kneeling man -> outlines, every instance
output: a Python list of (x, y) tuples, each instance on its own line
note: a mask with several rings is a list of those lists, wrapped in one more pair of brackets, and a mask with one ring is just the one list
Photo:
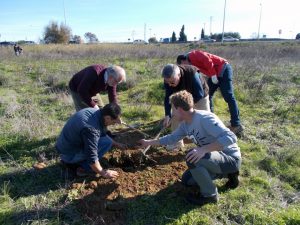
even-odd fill
[(106, 104), (102, 109), (90, 108), (86, 108), (79, 111), (70, 118), (65, 125), (56, 143), (56, 148), (62, 161), (67, 164), (78, 164), (81, 166), (77, 168), (77, 175), (82, 176), (92, 172), (97, 173), (106, 178), (114, 178), (118, 176), (117, 171), (109, 170), (105, 170), (100, 166), (99, 160), (105, 153), (111, 149), (112, 145), (121, 148), (125, 146), (116, 142), (106, 135), (106, 126), (112, 125), (117, 123), (121, 123), (120, 115), (121, 113), (121, 108), (115, 103)]

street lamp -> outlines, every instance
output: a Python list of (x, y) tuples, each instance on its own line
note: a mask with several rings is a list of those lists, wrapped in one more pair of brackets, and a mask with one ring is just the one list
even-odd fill
[(222, 36), (222, 42), (223, 44), (224, 35), (224, 31), (225, 19), (226, 5), (226, 0), (225, 0), (224, 5), (224, 10), (223, 19), (223, 23)]
[(260, 3), (260, 10), (259, 21), (258, 30), (258, 34), (257, 39), (259, 39), (260, 35), (260, 29), (261, 21), (262, 7), (262, 3)]

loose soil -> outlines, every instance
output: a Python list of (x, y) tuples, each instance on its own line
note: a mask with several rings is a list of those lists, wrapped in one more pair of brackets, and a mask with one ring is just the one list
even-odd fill
[(179, 182), (182, 174), (187, 168), (184, 160), (185, 152), (169, 152), (162, 148), (158, 149), (151, 148), (146, 154), (158, 163), (156, 163), (144, 157), (136, 145), (138, 140), (144, 137), (138, 131), (127, 130), (118, 131), (116, 140), (127, 144), (130, 148), (127, 150), (114, 150), (106, 154), (101, 163), (102, 167), (113, 169), (119, 172), (119, 177), (113, 180), (100, 177), (91, 177), (83, 179), (77, 179), (70, 187), (72, 191), (77, 190), (79, 194), (77, 205), (81, 214), (93, 221), (93, 224), (124, 224), (126, 204), (138, 197), (146, 194), (151, 195), (156, 193), (164, 189), (172, 184), (175, 194), (184, 190), (183, 186)]

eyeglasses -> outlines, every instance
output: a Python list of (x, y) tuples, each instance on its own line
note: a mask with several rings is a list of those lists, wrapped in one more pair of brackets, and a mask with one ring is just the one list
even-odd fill
[(165, 80), (167, 79), (163, 80), (166, 81), (164, 82), (171, 86), (173, 86), (177, 84), (177, 83), (176, 79), (172, 78), (174, 79)]

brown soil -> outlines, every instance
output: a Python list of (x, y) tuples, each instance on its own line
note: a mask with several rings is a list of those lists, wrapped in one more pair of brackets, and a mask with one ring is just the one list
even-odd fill
[(87, 178), (79, 183), (78, 180), (71, 185), (71, 189), (77, 189), (80, 194), (80, 197), (77, 204), (82, 214), (93, 221), (93, 224), (124, 224), (124, 211), (126, 203), (141, 195), (148, 194), (154, 194), (167, 187), (171, 184), (175, 184), (175, 194), (183, 188), (179, 182), (181, 175), (187, 169), (184, 159), (185, 154), (182, 152), (168, 152), (163, 149), (156, 149), (152, 148), (146, 153), (158, 163), (156, 163), (143, 157), (140, 150), (136, 148), (136, 142), (144, 136), (135, 131), (126, 130), (126, 132), (120, 132), (116, 139), (121, 142), (126, 143), (132, 149), (124, 150), (115, 150), (106, 154), (101, 163), (104, 167), (119, 171), (119, 176), (116, 180), (106, 179), (99, 177), (93, 177)]

